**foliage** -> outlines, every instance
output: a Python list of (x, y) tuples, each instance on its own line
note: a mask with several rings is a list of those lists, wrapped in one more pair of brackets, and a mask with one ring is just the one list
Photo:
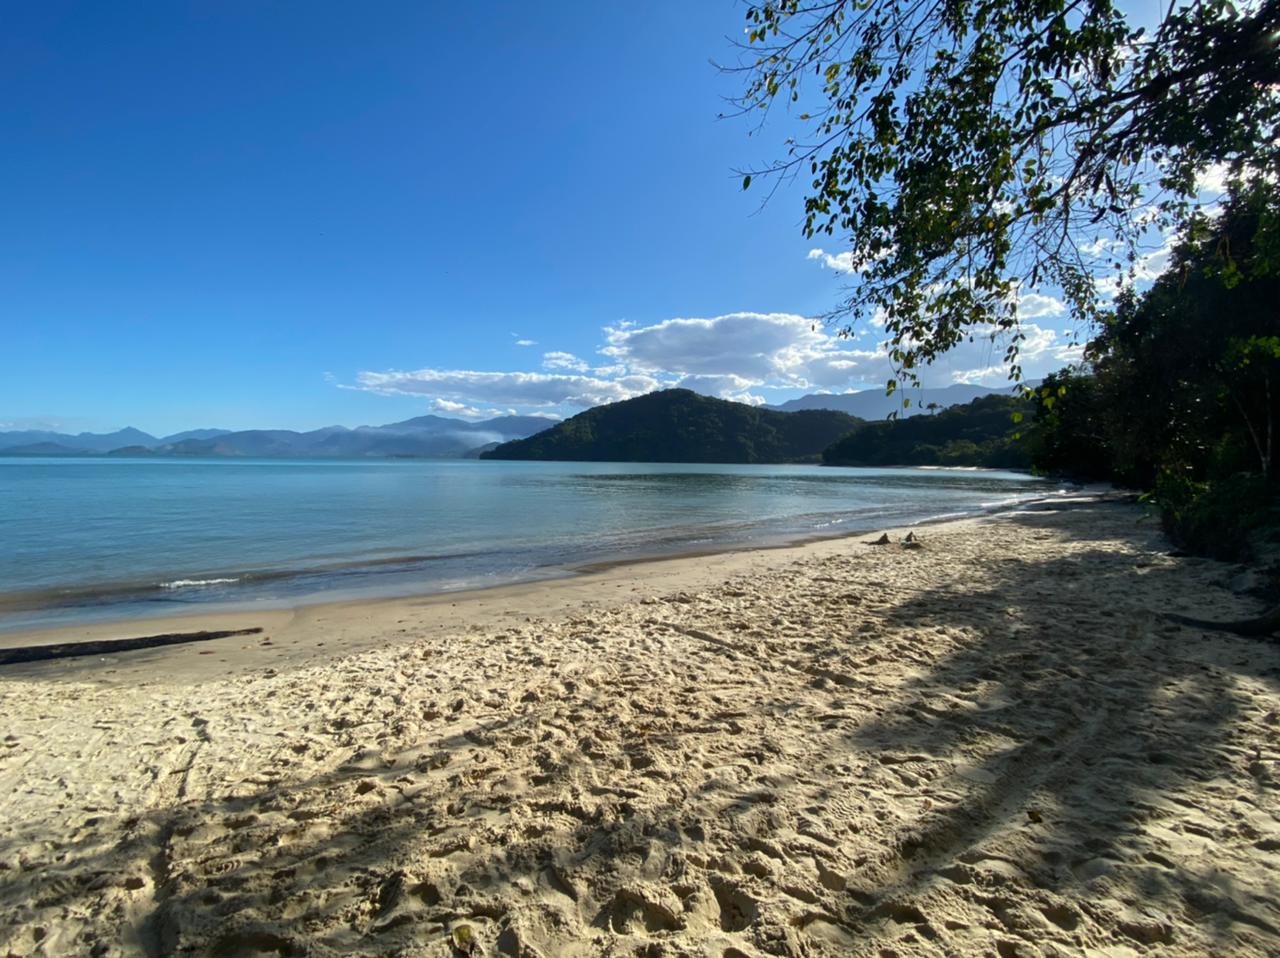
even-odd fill
[(1197, 482), (1178, 472), (1166, 470), (1157, 477), (1152, 499), (1160, 508), (1164, 527), (1172, 540), (1189, 551), (1231, 561), (1246, 559), (1251, 551), (1251, 537), (1255, 530), (1275, 520), (1275, 491), (1260, 474), (1245, 473), (1209, 482)]
[(1227, 0), (1195, 0), (1171, 6), (1152, 34), (1134, 28), (1111, 0), (766, 0), (749, 7), (742, 63), (741, 112), (762, 119), (783, 102), (804, 131), (788, 139), (785, 157), (754, 174), (808, 178), (804, 233), (847, 236), (859, 282), (839, 313), (856, 318), (877, 310), (883, 317), (898, 375), (912, 381), (915, 369), (965, 339), (992, 329), (1008, 332), (1010, 362), (1015, 376), (1020, 292), (1047, 282), (1061, 289), (1077, 319), (1097, 319), (1096, 273), (1105, 270), (1131, 271), (1144, 230), (1186, 223), (1198, 171), (1217, 163), (1250, 181), (1280, 167), (1280, 0), (1237, 6)]
[(1035, 413), (1034, 423), (1029, 430), (1029, 453), (1037, 471), (1051, 475), (1060, 475), (1082, 480), (1107, 480), (1112, 476), (1112, 451), (1107, 437), (1108, 409), (1095, 377), (1077, 369), (1065, 369), (1045, 377), (1039, 387), (1032, 391)]
[(978, 466), (997, 468), (1027, 468), (1030, 464), (1030, 456), (1020, 436), (1020, 427), (1015, 420), (1030, 411), (1030, 404), (1024, 399), (992, 394), (946, 410), (935, 415), (868, 423), (823, 451), (823, 462), (830, 465), (877, 466), (908, 465)]
[(1247, 549), (1250, 529), (1275, 519), (1271, 504), (1277, 501), (1277, 477), (1273, 461), (1276, 423), (1280, 412), (1280, 187), (1263, 182), (1235, 189), (1218, 216), (1194, 219), (1169, 268), (1143, 296), (1124, 295), (1085, 352), (1093, 375), (1071, 370), (1048, 378), (1039, 394), (1032, 446), (1035, 465), (1043, 470), (1082, 473), (1151, 491), (1173, 539), (1193, 550), (1235, 559)]
[(1107, 405), (1114, 474), (1119, 481), (1150, 489), (1161, 471), (1186, 471), (1192, 481), (1219, 479), (1247, 469), (1271, 476), (1270, 454), (1280, 393), (1280, 356), (1275, 348), (1280, 283), (1280, 192), (1273, 186), (1258, 184), (1233, 194), (1218, 217), (1194, 219), (1187, 237), (1175, 250), (1170, 266), (1145, 295), (1125, 295), (1085, 353), (1092, 363)]
[(526, 439), (508, 442), (480, 456), (487, 459), (540, 459), (586, 461), (769, 463), (816, 459), (826, 446), (861, 423), (858, 418), (832, 410), (781, 412), (699, 395), (686, 389), (670, 389), (590, 409)]

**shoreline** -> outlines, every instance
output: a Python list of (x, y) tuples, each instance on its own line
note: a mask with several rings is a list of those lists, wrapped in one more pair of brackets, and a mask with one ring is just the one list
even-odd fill
[[(289, 608), (321, 602), (402, 597), (515, 583), (572, 574), (581, 565), (805, 542), (815, 536), (879, 525), (903, 525), (942, 514), (948, 517), (1000, 509), (1021, 498), (1041, 498), (1064, 486), (1018, 473), (984, 485), (963, 469), (939, 485), (939, 501), (929, 502), (926, 479), (940, 470), (834, 470), (852, 475), (853, 486), (814, 481), (807, 466), (782, 491), (796, 499), (779, 514), (711, 509), (701, 522), (679, 521), (651, 504), (641, 520), (601, 524), (599, 534), (578, 534), (595, 526), (571, 518), (512, 537), (490, 527), (453, 529), (424, 543), (420, 535), (400, 536), (376, 523), (362, 531), (350, 525), (335, 542), (320, 534), (286, 528), (287, 547), (255, 542), (255, 536), (271, 537), (268, 529), (234, 528), (209, 550), (196, 547), (202, 532), (179, 533), (171, 546), (153, 541), (165, 527), (143, 524), (135, 538), (151, 545), (100, 556), (91, 535), (84, 545), (92, 562), (37, 563), (31, 571), (16, 566), (0, 594), (0, 636), (95, 622), (119, 622), (252, 608)], [(18, 524), (19, 548), (41, 549), (31, 521)], [(878, 483), (901, 484), (912, 492), (888, 492), (882, 502), (864, 493)], [(782, 475), (775, 467), (763, 467), (771, 481)], [(660, 470), (648, 481), (667, 481)], [(754, 495), (767, 487), (751, 484)]]
[(1280, 952), (1280, 645), (1207, 633), (1163, 618), (1171, 610), (1219, 620), (1248, 615), (1252, 603), (1230, 591), (1231, 565), (1176, 556), (1136, 504), (1088, 500), (916, 528), (921, 547), (863, 545), (872, 536), (626, 566), (538, 588), (289, 612), (263, 641), (133, 652), (91, 667), (6, 671), (0, 690), (0, 951), (25, 958), (65, 954), (338, 954), (447, 958), (462, 939), (486, 954), (540, 955), (927, 956), (1259, 955)]
[[(667, 554), (635, 556), (566, 566), (546, 576), (478, 587), (403, 595), (375, 595), (293, 602), (274, 601), (254, 609), (251, 603), (229, 603), (153, 616), (97, 619), (58, 625), (0, 631), (0, 650), (22, 647), (125, 640), (153, 633), (200, 632), (262, 628), (265, 655), (249, 655), (254, 667), (293, 667), (380, 645), (384, 640), (345, 632), (360, 621), (384, 623), (392, 617), (415, 616), (423, 620), (418, 626), (437, 633), (472, 617), (487, 624), (504, 617), (564, 612), (595, 590), (622, 587), (619, 580), (638, 578), (658, 582), (685, 577), (701, 583), (752, 562), (752, 557), (777, 553), (781, 562), (823, 547), (885, 532), (896, 539), (913, 530), (979, 522), (1004, 515), (1054, 506), (1123, 501), (1133, 498), (1119, 491), (1093, 489), (1049, 494), (1011, 506), (997, 506), (961, 516), (944, 516), (899, 526), (877, 526), (809, 536), (778, 543), (753, 543)], [(183, 650), (181, 646), (130, 653), (126, 652), (0, 666), (0, 684), (10, 675), (82, 679), (97, 669), (122, 681), (142, 677), (144, 664), (172, 666)], [(252, 653), (244, 640), (215, 640), (197, 654), (216, 657), (210, 662), (183, 662), (180, 672), (198, 680), (225, 674), (212, 663), (226, 664), (235, 653)], [(343, 624), (341, 640), (307, 647), (299, 634), (325, 622)], [(495, 609), (508, 601), (520, 605), (516, 612), (499, 612)]]

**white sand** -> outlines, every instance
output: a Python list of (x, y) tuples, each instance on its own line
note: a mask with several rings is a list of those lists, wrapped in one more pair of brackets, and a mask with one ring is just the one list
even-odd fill
[(922, 550), (865, 546), (860, 539), (619, 568), (578, 580), (450, 599), (323, 608), (270, 617), (270, 645), (255, 638), (4, 671), (0, 697), (0, 953), (15, 955), (450, 955), (453, 932), (483, 955), (1263, 955), (1280, 953), (1280, 646), (1169, 625), (1158, 611), (1238, 618), (1255, 610), (1222, 586), (1231, 570), (1210, 561), (1172, 559), (1132, 506), (1096, 504), (926, 528)]

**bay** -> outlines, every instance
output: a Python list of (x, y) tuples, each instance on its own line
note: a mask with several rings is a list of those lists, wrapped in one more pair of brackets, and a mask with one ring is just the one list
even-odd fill
[(460, 460), (22, 459), (0, 460), (0, 630), (175, 613), (211, 605), (289, 605), (316, 601), (440, 592), (564, 575), (585, 564), (730, 548), (770, 545), (1005, 507), (1050, 493), (1056, 486), (1021, 473), (970, 470), (830, 468), (815, 466), (522, 462)]

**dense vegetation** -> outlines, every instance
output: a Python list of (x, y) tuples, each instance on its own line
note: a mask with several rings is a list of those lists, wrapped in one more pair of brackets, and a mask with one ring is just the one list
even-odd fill
[(1218, 217), (1201, 216), (1192, 223), (1169, 268), (1143, 296), (1124, 295), (1086, 351), (1086, 367), (1049, 377), (1037, 392), (1036, 423), (1030, 434), (1036, 465), (1045, 470), (1108, 480), (1150, 491), (1174, 537), (1190, 549), (1230, 558), (1246, 554), (1261, 527), (1276, 525), (1277, 480), (1274, 462), (1275, 428), (1280, 415), (1280, 190), (1261, 180), (1250, 187), (1238, 186)]
[(1020, 428), (1014, 419), (1030, 412), (1031, 404), (1026, 399), (997, 395), (989, 395), (932, 415), (868, 423), (823, 451), (823, 462), (829, 465), (860, 466), (926, 465), (961, 466), (981, 466), (997, 468), (1028, 468), (1032, 462), (1019, 434)]
[(505, 443), (480, 456), (489, 459), (532, 459), (592, 461), (768, 463), (815, 460), (826, 446), (861, 423), (857, 418), (830, 409), (785, 413), (699, 395), (686, 389), (670, 389), (623, 401), (592, 408), (529, 438)]

